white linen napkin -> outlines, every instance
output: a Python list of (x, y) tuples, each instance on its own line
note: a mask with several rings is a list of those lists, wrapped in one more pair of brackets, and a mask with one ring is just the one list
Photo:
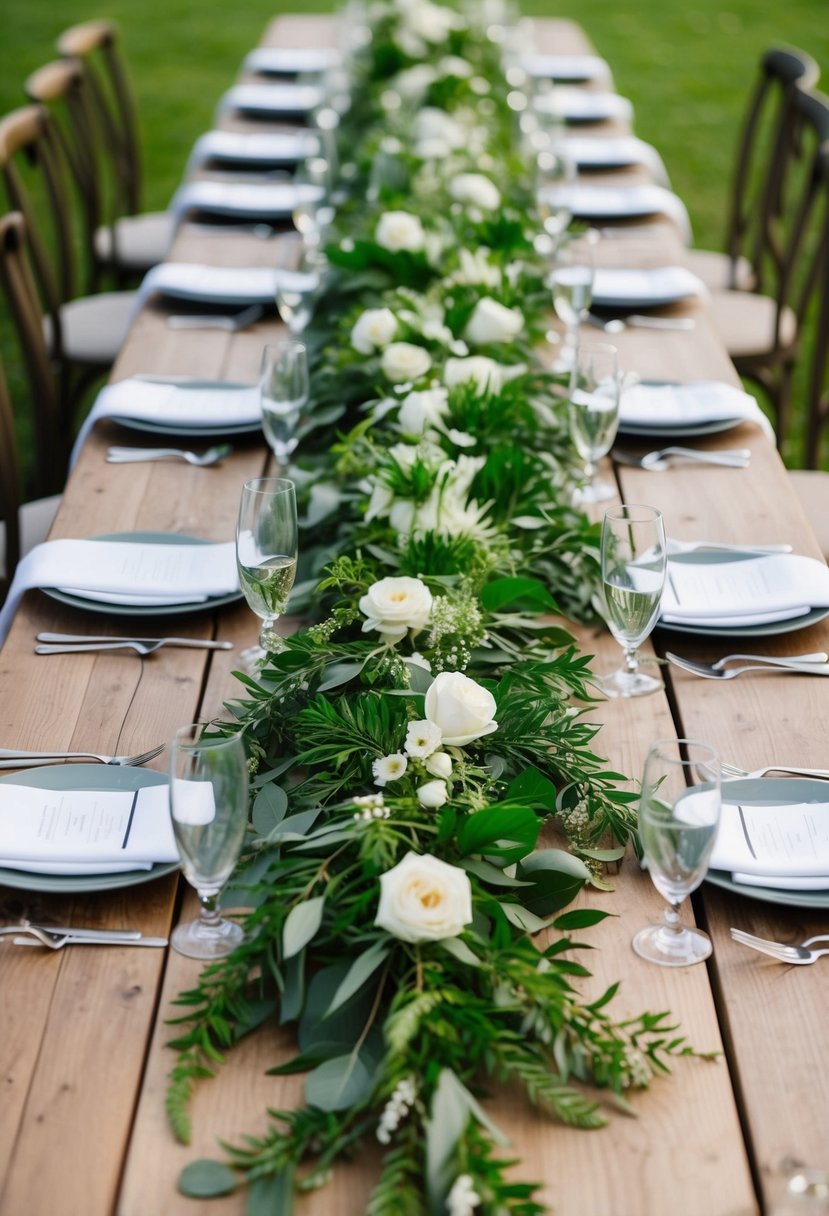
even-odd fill
[(232, 87), (220, 99), (217, 110), (217, 119), (231, 110), (279, 116), (285, 114), (306, 114), (324, 102), (324, 93), (318, 86), (290, 82), (274, 84), (240, 84)]
[(661, 619), (667, 623), (720, 627), (733, 627), (793, 618), (806, 613), (812, 608), (829, 607), (829, 568), (823, 561), (795, 554), (777, 554), (733, 561), (691, 562), (669, 559), (667, 576), (661, 604)]
[(634, 136), (603, 137), (567, 136), (555, 141), (552, 149), (557, 153), (568, 157), (582, 169), (643, 165), (651, 171), (658, 184), (668, 187), (670, 183), (665, 165), (658, 151), (650, 144)]
[(736, 881), (765, 885), (816, 884), (802, 889), (818, 889), (829, 886), (829, 802), (756, 805), (724, 801), (718, 830), (710, 863), (712, 868), (732, 872)]
[(688, 426), (729, 419), (738, 419), (755, 423), (773, 443), (774, 432), (769, 421), (753, 397), (739, 389), (724, 382), (702, 381), (683, 384), (662, 383), (656, 384), (639, 383), (624, 389), (620, 406), (620, 422), (622, 426), (653, 427), (663, 426), (668, 430), (675, 427)]
[(143, 787), (134, 791), (94, 790), (53, 790), (2, 782), (0, 786), (0, 865), (29, 869), (31, 865), (48, 866), (51, 873), (89, 873), (148, 867), (155, 863), (178, 861), (178, 855), (169, 812), (169, 788), (167, 783)]
[(177, 190), (170, 205), (178, 221), (189, 211), (193, 210), (240, 218), (260, 217), (271, 219), (282, 219), (290, 217), (295, 207), (302, 202), (314, 202), (323, 196), (322, 188), (309, 183), (277, 182), (227, 182), (202, 179), (186, 183)]
[(278, 276), (287, 273), (270, 267), (228, 267), (212, 266), (196, 263), (166, 262), (149, 269), (137, 292), (140, 308), (152, 294), (158, 294), (175, 299), (230, 307), (257, 304), (274, 304)]
[(210, 597), (231, 594), (239, 590), (234, 542), (197, 544), (175, 544), (77, 539), (60, 539), (42, 543), (29, 552), (18, 565), (5, 603), (0, 611), (0, 644), (4, 640), (24, 591), (37, 587), (60, 588), (85, 596), (125, 597), (115, 601), (134, 605), (203, 602)]
[(196, 168), (212, 160), (257, 165), (294, 165), (316, 154), (319, 149), (319, 138), (310, 131), (284, 132), (245, 132), (218, 130), (211, 130), (198, 138), (191, 152), (185, 177), (189, 177)]
[(558, 185), (546, 188), (545, 194), (553, 206), (566, 207), (575, 216), (585, 219), (610, 219), (658, 214), (665, 214), (676, 224), (685, 243), (690, 245), (692, 234), (689, 216), (684, 204), (678, 196), (661, 186), (648, 184), (621, 186), (577, 184)]
[(572, 123), (596, 122), (613, 119), (625, 122), (633, 121), (633, 107), (630, 100), (614, 93), (593, 91), (567, 86), (560, 86), (536, 99), (534, 104), (539, 113), (545, 113)]
[(596, 55), (580, 54), (569, 55), (536, 53), (525, 56), (522, 62), (525, 71), (531, 76), (541, 79), (575, 82), (600, 82), (607, 87), (612, 87), (612, 75), (610, 67), (606, 60)]
[(659, 306), (691, 297), (704, 297), (708, 294), (705, 283), (684, 266), (664, 266), (651, 268), (598, 268), (595, 272), (592, 293), (592, 304), (601, 307), (634, 308)]
[(260, 47), (250, 52), (243, 61), (243, 70), (247, 72), (278, 75), (323, 74), (337, 64), (341, 58), (334, 48), (290, 47)]

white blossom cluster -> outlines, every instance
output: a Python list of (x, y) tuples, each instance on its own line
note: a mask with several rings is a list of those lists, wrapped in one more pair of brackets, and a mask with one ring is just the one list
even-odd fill
[(405, 1118), (415, 1102), (417, 1093), (413, 1077), (409, 1077), (402, 1080), (398, 1083), (382, 1112), (376, 1132), (377, 1139), (381, 1144), (386, 1145), (390, 1143), (391, 1135)]
[(469, 1174), (461, 1174), (456, 1179), (447, 1197), (446, 1205), (449, 1216), (474, 1216), (474, 1209), (480, 1205), (481, 1199), (474, 1189), (473, 1180)]

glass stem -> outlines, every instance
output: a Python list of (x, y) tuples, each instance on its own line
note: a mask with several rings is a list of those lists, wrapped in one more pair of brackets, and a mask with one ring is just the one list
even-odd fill
[(200, 926), (204, 929), (213, 930), (219, 927), (221, 921), (218, 891), (211, 894), (199, 892), (200, 906)]
[(625, 669), (628, 674), (635, 675), (639, 669), (639, 664), (637, 650), (636, 646), (625, 645), (624, 652)]
[(679, 935), (683, 932), (683, 927), (680, 920), (680, 902), (672, 902), (667, 905), (663, 914), (663, 926), (670, 934)]
[(597, 464), (591, 460), (586, 460), (584, 468), (584, 475), (586, 482), (591, 486), (597, 473)]
[(264, 618), (260, 631), (259, 641), (261, 648), (267, 652), (271, 652), (279, 649), (281, 644), (281, 640), (275, 630), (275, 625), (279, 615), (278, 613), (270, 617)]

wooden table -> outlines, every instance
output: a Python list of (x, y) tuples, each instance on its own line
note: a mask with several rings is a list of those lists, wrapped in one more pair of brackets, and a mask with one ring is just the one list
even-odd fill
[[(544, 1199), (565, 1216), (660, 1216), (665, 1212), (744, 1216), (771, 1208), (791, 1161), (829, 1169), (829, 1063), (822, 1047), (829, 988), (829, 967), (785, 968), (731, 943), (728, 925), (788, 939), (826, 928), (826, 917), (736, 897), (706, 885), (695, 903), (716, 944), (711, 965), (673, 971), (645, 964), (629, 948), (633, 931), (661, 914), (661, 899), (632, 862), (625, 863), (613, 894), (581, 896), (615, 914), (592, 935), (598, 949), (589, 960), (596, 990), (621, 977), (615, 1015), (670, 1009), (696, 1048), (723, 1052), (717, 1061), (683, 1060), (635, 1101), (638, 1119), (609, 1111), (609, 1127), (589, 1134), (544, 1122), (515, 1093), (498, 1094), (490, 1105), (522, 1161), (517, 1175), (544, 1180)], [(235, 1051), (217, 1079), (202, 1086), (194, 1102), (194, 1145), (177, 1146), (165, 1122), (163, 1095), (173, 1056), (165, 1047), (172, 999), (198, 975), (198, 964), (164, 951), (111, 948), (72, 949), (59, 953), (15, 948), (0, 943), (0, 1211), (9, 1216), (153, 1216), (194, 1214), (203, 1206), (176, 1195), (175, 1179), (183, 1164), (216, 1151), (217, 1139), (263, 1128), (265, 1106), (287, 1106), (299, 1098), (300, 1078), (267, 1077), (264, 1070), (286, 1054), (290, 1041), (276, 1028), (255, 1034)], [(180, 723), (219, 713), (233, 691), (234, 655), (165, 650), (146, 662), (123, 654), (42, 658), (32, 655), (33, 636), (41, 629), (87, 630), (91, 619), (34, 592), (26, 597), (0, 658), (0, 738), (4, 745), (138, 751), (167, 738)], [(669, 670), (666, 694), (600, 705), (593, 715), (604, 723), (597, 745), (618, 769), (638, 775), (649, 741), (675, 732), (716, 740), (724, 756), (750, 770), (772, 757), (791, 763), (824, 763), (829, 713), (828, 683), (784, 675), (717, 684)], [(241, 482), (267, 467), (262, 442), (242, 443), (226, 465), (206, 470), (159, 464), (110, 467), (102, 458), (116, 428), (98, 424), (71, 478), (52, 535), (75, 536), (134, 529), (178, 531), (224, 541), (232, 533)], [(622, 496), (662, 507), (672, 536), (792, 542), (798, 551), (820, 556), (775, 452), (756, 428), (746, 426), (710, 443), (750, 446), (753, 458), (747, 471), (691, 468), (660, 475), (619, 468)], [(137, 372), (187, 373), (252, 380), (263, 344), (278, 328), (270, 319), (240, 334), (169, 331), (159, 305), (142, 312), (114, 372), (115, 379)], [(179, 915), (192, 915), (194, 899), (173, 876), (129, 889), (70, 899), (6, 890), (0, 896), (7, 920), (25, 912), (51, 919), (166, 934)], [(626, 332), (617, 339), (623, 363), (649, 377), (736, 379), (701, 306), (693, 333)], [(175, 259), (254, 265), (273, 261), (273, 243), (237, 235), (208, 236), (183, 229), (174, 248)], [(369, 1160), (338, 1171), (332, 1187), (301, 1202), (302, 1212), (359, 1216), (372, 1183)], [(170, 622), (170, 629), (249, 641), (256, 629), (250, 611), (241, 607)], [(280, 18), (265, 41), (314, 46), (332, 37), (329, 18)], [(577, 28), (563, 21), (537, 24), (540, 46), (576, 52), (589, 49)], [(829, 649), (829, 621), (762, 646), (770, 651)], [(618, 649), (606, 635), (579, 631), (599, 670), (617, 665)], [(602, 242), (602, 255), (630, 264), (646, 244), (633, 238)], [(242, 1213), (243, 1199), (234, 1196), (202, 1208), (219, 1216)], [(661, 250), (681, 258), (681, 247), (666, 225)], [(705, 648), (683, 638), (684, 651), (705, 655)]]

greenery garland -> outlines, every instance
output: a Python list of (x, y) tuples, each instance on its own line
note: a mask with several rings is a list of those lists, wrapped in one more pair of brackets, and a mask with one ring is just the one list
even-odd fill
[[(306, 1072), (304, 1107), (274, 1112), (268, 1133), (229, 1150), (229, 1164), (197, 1161), (181, 1175), (181, 1190), (200, 1197), (250, 1185), (248, 1211), (292, 1212), (294, 1193), (324, 1184), (335, 1161), (353, 1156), (373, 1136), (385, 1151), (368, 1215), (530, 1216), (541, 1211), (533, 1186), (507, 1180), (502, 1136), (477, 1101), (485, 1083), (519, 1081), (533, 1105), (568, 1124), (596, 1128), (603, 1116), (574, 1082), (604, 1088), (627, 1109), (625, 1091), (645, 1086), (684, 1045), (662, 1012), (617, 1023), (607, 1011), (616, 987), (585, 1003), (572, 982), (590, 974), (572, 958), (573, 932), (601, 921), (604, 912), (560, 912), (586, 882), (602, 887), (602, 865), (620, 857), (635, 825), (634, 799), (591, 747), (597, 728), (585, 716), (593, 696), (587, 659), (551, 615), (590, 616), (597, 586), (596, 529), (570, 505), (578, 468), (567, 435), (561, 383), (535, 359), (549, 306), (531, 182), (515, 150), (515, 92), (502, 77), (509, 30), (495, 0), (457, 10), (426, 0), (374, 0), (370, 28), (352, 15), (351, 105), (340, 126), (341, 192), (327, 246), (328, 284), (311, 329), (316, 443), (295, 469), (304, 511), (306, 580), (296, 601), (316, 612), (317, 622), (289, 636), (228, 708), (233, 719), (217, 729), (245, 732), (255, 776), (251, 833), (234, 892), (245, 907), (246, 942), (184, 994), (167, 1110), (178, 1138), (189, 1138), (188, 1098), (234, 1042), (269, 1018), (297, 1025), (298, 1055), (274, 1073)], [(569, 852), (539, 841), (541, 829), (553, 816), (569, 841)]]

